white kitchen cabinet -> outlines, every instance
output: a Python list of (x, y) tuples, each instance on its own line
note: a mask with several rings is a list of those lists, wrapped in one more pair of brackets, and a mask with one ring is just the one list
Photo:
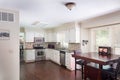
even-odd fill
[(60, 52), (58, 50), (50, 49), (45, 49), (46, 59), (46, 60), (50, 60), (58, 64), (60, 64)]
[(49, 50), (47, 49), (45, 49), (46, 60), (49, 60), (50, 58), (49, 54)]
[(44, 33), (34, 32), (26, 32), (25, 35), (26, 42), (34, 42), (34, 37), (44, 37)]
[(44, 33), (34, 32), (34, 37), (44, 37)]
[(53, 31), (52, 38), (52, 42), (59, 42), (57, 38), (57, 32), (55, 31)]
[(58, 39), (59, 41), (58, 36), (58, 32), (53, 29), (49, 29), (45, 31), (45, 42), (59, 42)]
[(65, 42), (69, 43), (70, 41), (70, 35), (71, 37), (69, 29), (66, 29), (65, 32)]
[(66, 56), (65, 61), (66, 67), (70, 70), (75, 70), (75, 60), (72, 56), (72, 54), (75, 54), (73, 52), (69, 53), (66, 52)]
[(50, 31), (46, 31), (45, 36), (45, 42), (52, 42), (53, 39), (52, 38), (53, 34), (52, 36), (52, 31), (48, 30)]
[(45, 49), (46, 59), (47, 60), (51, 60), (52, 58), (52, 54), (53, 56), (52, 51), (52, 49)]
[(34, 62), (35, 60), (35, 50), (33, 49), (29, 50), (24, 50), (24, 58), (25, 62)]
[(34, 33), (32, 32), (26, 32), (25, 34), (25, 38), (26, 42), (34, 42)]
[(53, 60), (54, 62), (60, 65), (60, 51), (56, 50), (53, 50), (53, 58), (54, 56)]
[(73, 28), (68, 28), (65, 33), (65, 42), (72, 43), (80, 43), (80, 27), (71, 27)]

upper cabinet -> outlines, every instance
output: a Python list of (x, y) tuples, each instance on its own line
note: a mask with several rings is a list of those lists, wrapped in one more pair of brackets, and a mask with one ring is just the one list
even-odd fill
[(71, 23), (67, 23), (58, 27), (59, 28), (51, 29), (47, 29), (45, 32), (45, 41), (48, 42), (60, 42), (75, 43), (80, 43), (80, 27), (77, 22), (73, 22)]
[(27, 28), (25, 30), (25, 42), (34, 42), (34, 37), (44, 37), (44, 30), (39, 29), (35, 29)]
[(72, 43), (80, 43), (80, 25), (79, 27), (78, 23), (76, 23), (72, 24), (69, 28), (68, 26), (65, 32), (65, 42)]
[(34, 42), (34, 33), (32, 32), (26, 32), (25, 35), (25, 41), (28, 42)]
[(57, 34), (55, 30), (53, 29), (49, 29), (45, 31), (45, 42), (57, 42)]

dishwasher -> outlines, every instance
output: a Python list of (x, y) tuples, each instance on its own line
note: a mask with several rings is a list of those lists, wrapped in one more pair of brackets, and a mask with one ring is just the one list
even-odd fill
[(61, 50), (60, 53), (60, 62), (61, 66), (66, 68), (65, 63), (65, 54), (66, 52)]

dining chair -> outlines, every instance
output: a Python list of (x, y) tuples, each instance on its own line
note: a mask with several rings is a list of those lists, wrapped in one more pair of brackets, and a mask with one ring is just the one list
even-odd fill
[(120, 77), (120, 58), (119, 58), (116, 63), (117, 63), (116, 67), (114, 68), (110, 67), (112, 68), (104, 69), (102, 69), (102, 80), (120, 80), (120, 79), (117, 78)]
[[(83, 77), (84, 69), (84, 63), (85, 61), (84, 60), (75, 58), (75, 77), (77, 73), (77, 70), (80, 70), (81, 72), (82, 78), (83, 80), (84, 75)], [(81, 54), (81, 51), (79, 50), (74, 50), (74, 54), (76, 55), (77, 54)], [(78, 65), (82, 66), (81, 67), (81, 69), (78, 69), (77, 66)]]

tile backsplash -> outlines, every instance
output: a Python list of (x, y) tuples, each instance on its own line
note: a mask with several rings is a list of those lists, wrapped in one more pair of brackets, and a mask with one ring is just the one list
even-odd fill
[(25, 45), (25, 49), (32, 49), (33, 48), (33, 44), (35, 43), (31, 42), (26, 42)]
[[(66, 49), (71, 50), (75, 50), (80, 49), (80, 43), (68, 43), (68, 48)], [(64, 48), (62, 47), (60, 41), (59, 43), (53, 42), (46, 42), (45, 45), (46, 48), (48, 48), (48, 44), (51, 44), (55, 46), (55, 49)]]
[(80, 49), (80, 43), (69, 43), (69, 45), (68, 49), (71, 50), (76, 50)]
[(55, 42), (45, 42), (45, 45), (44, 45), (47, 49), (49, 44), (54, 45), (56, 49), (60, 48), (60, 43), (58, 42), (59, 43)]

